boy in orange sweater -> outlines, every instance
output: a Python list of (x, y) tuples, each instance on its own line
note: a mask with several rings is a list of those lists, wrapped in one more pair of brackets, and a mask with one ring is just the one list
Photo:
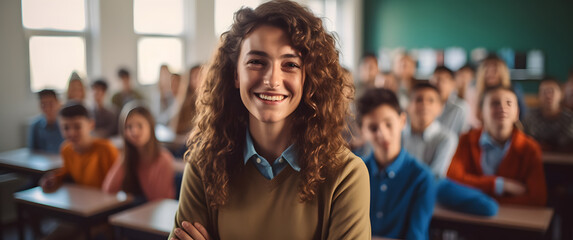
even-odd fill
[(71, 103), (61, 109), (59, 115), (60, 128), (65, 139), (60, 151), (63, 162), (62, 168), (46, 174), (40, 181), (40, 185), (45, 192), (51, 192), (57, 190), (65, 178), (69, 178), (78, 184), (97, 188), (101, 188), (103, 182), (108, 171), (118, 157), (118, 150), (107, 140), (93, 138), (90, 134), (94, 127), (94, 121), (90, 119), (86, 108), (80, 104), (76, 103)]
[(450, 165), (447, 175), (454, 180), (480, 189), (501, 203), (543, 206), (546, 202), (547, 197), (545, 179), (540, 147), (536, 142), (514, 126), (518, 119), (519, 113), (516, 94), (510, 89), (503, 87), (498, 87), (487, 90), (484, 94), (480, 103), (481, 114), (483, 122), (483, 129), (473, 130), (460, 137), (458, 147)]

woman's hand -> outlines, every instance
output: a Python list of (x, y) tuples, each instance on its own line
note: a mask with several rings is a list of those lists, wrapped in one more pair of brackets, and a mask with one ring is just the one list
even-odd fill
[[(179, 240), (209, 240), (211, 239), (207, 231), (202, 225), (197, 222), (193, 224), (190, 223), (184, 220), (181, 224), (183, 228), (177, 228), (173, 231)], [(176, 240), (177, 239), (172, 238), (172, 240)]]

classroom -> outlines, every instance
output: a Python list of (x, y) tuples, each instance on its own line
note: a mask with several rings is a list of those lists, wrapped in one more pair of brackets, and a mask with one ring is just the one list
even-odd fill
[(0, 1), (0, 162), (0, 239), (469, 239), (573, 239), (573, 87), (573, 25), (573, 2), (524, 0), (492, 1), (306, 0), (6, 0)]

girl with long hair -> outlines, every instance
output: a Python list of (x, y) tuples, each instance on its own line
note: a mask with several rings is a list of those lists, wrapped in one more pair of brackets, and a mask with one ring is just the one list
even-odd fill
[[(527, 106), (526, 104), (523, 90), (520, 84), (512, 84), (509, 69), (507, 65), (502, 59), (495, 55), (490, 55), (481, 62), (476, 73), (476, 87), (478, 99), (481, 99), (485, 91), (489, 89), (501, 86), (503, 87), (512, 88), (516, 95), (517, 95), (519, 111), (519, 119), (523, 119), (527, 112)], [(475, 109), (480, 109), (476, 105)]]
[(173, 157), (169, 151), (161, 146), (155, 135), (154, 127), (155, 125), (154, 118), (148, 109), (134, 102), (128, 104), (123, 108), (120, 116), (121, 120), (121, 125), (120, 127), (124, 141), (124, 152), (120, 160), (116, 162), (107, 175), (103, 185), (103, 191), (110, 193), (115, 193), (121, 190), (127, 193), (132, 194), (140, 201), (150, 201), (167, 198), (175, 198)]
[(353, 92), (352, 84), (340, 66), (334, 37), (324, 29), (322, 21), (305, 8), (291, 1), (270, 1), (254, 9), (244, 8), (235, 13), (235, 20), (230, 30), (222, 34), (221, 43), (207, 70), (197, 103), (197, 111), (185, 158), (188, 162), (184, 174), (179, 205), (175, 219), (175, 226), (169, 238), (193, 239), (371, 239), (369, 217), (369, 180), (367, 170), (362, 160), (350, 152), (341, 134)]

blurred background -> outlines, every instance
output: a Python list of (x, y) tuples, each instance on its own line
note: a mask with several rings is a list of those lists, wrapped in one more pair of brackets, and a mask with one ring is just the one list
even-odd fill
[[(86, 84), (103, 77), (110, 86), (109, 94), (121, 89), (121, 83), (115, 72), (120, 68), (128, 68), (131, 72), (135, 87), (150, 99), (157, 90), (160, 66), (166, 63), (171, 73), (183, 73), (194, 65), (208, 62), (218, 41), (218, 36), (232, 24), (232, 14), (242, 6), (254, 7), (265, 1), (209, 0), (2, 0), (0, 4), (0, 133), (0, 152), (25, 146), (27, 121), (39, 113), (36, 92), (44, 88), (54, 88), (63, 96), (71, 72), (76, 71)], [(376, 53), (380, 70), (389, 71), (395, 54), (406, 52), (416, 60), (416, 78), (426, 80), (437, 65), (445, 65), (455, 70), (466, 64), (474, 65), (490, 53), (495, 53), (505, 60), (511, 72), (512, 80), (520, 82), (527, 96), (536, 96), (539, 81), (547, 74), (564, 82), (573, 64), (573, 16), (570, 12), (573, 7), (572, 1), (544, 1), (522, 0), (493, 1), (351, 0), (299, 0), (301, 4), (308, 6), (317, 15), (323, 18), (327, 29), (336, 33), (341, 54), (341, 63), (356, 75), (360, 58), (366, 52)]]

